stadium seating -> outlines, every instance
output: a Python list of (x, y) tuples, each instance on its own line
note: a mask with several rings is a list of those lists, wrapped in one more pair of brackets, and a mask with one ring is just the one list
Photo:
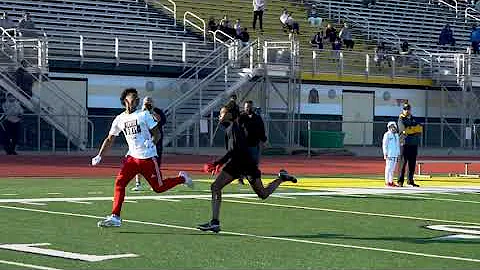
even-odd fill
[[(171, 17), (155, 9), (150, 9), (140, 2), (133, 0), (102, 1), (98, 0), (52, 0), (32, 1), (4, 0), (0, 2), (5, 11), (12, 17), (14, 21), (18, 21), (24, 12), (29, 12), (38, 29), (45, 31), (49, 38), (49, 60), (78, 61), (88, 61), (104, 63), (148, 64), (153, 65), (187, 65), (182, 60), (182, 42), (186, 42), (186, 60), (191, 63), (198, 61), (203, 53), (212, 50), (212, 44), (206, 43), (197, 35), (183, 32), (183, 28), (175, 26)], [(83, 36), (83, 59), (81, 59), (80, 44), (80, 36)], [(153, 61), (149, 59), (150, 40), (152, 41)], [(118, 38), (118, 55), (115, 54), (115, 38)]]

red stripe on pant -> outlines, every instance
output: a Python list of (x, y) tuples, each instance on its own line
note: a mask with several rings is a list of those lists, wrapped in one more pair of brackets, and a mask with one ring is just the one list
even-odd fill
[(159, 173), (158, 167), (152, 159), (136, 159), (128, 155), (122, 167), (115, 180), (114, 193), (114, 199), (113, 203), (112, 214), (120, 216), (122, 206), (125, 196), (125, 189), (129, 182), (134, 178), (136, 174), (141, 174), (147, 180), (154, 191), (158, 193), (164, 192), (176, 186), (185, 182), (185, 179), (181, 177), (163, 179), (163, 185), (160, 186), (158, 181), (161, 176), (157, 174)]

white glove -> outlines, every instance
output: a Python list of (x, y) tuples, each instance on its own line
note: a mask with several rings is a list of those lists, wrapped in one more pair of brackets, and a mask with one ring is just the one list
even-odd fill
[(98, 165), (101, 161), (102, 157), (99, 155), (95, 156), (94, 158), (92, 158), (91, 162), (92, 166), (94, 166)]

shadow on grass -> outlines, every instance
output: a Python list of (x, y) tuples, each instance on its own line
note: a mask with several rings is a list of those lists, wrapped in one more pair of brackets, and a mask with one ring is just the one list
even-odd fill
[(384, 241), (393, 241), (405, 243), (418, 244), (440, 243), (453, 244), (479, 244), (480, 240), (445, 240), (437, 239), (437, 237), (428, 238), (420, 237), (393, 237), (388, 236), (378, 237), (361, 237), (351, 236), (338, 234), (318, 233), (320, 234), (292, 235), (272, 235), (271, 237), (293, 238), (300, 239), (310, 239), (308, 240), (317, 239), (336, 239), (351, 240)]

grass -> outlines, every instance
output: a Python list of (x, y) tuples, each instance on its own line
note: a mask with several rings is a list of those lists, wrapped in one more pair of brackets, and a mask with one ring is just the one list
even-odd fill
[[(224, 268), (249, 269), (478, 269), (480, 265), (479, 240), (439, 240), (435, 238), (455, 233), (426, 229), (426, 225), (471, 225), (478, 234), (480, 226), (479, 189), (458, 189), (464, 186), (480, 186), (480, 180), (437, 178), (419, 182), (424, 186), (456, 186), (447, 193), (435, 193), (434, 188), (417, 195), (413, 189), (403, 189), (393, 194), (371, 192), (363, 188), (358, 190), (362, 195), (353, 198), (337, 187), (382, 187), (383, 181), (377, 177), (332, 177), (328, 178), (302, 178), (299, 186), (284, 185), (277, 191), (289, 197), (272, 197), (263, 202), (255, 198), (224, 197), (221, 216), (223, 233), (217, 234), (200, 232), (195, 229), (196, 225), (210, 219), (209, 184), (207, 180), (197, 181), (195, 191), (180, 186), (160, 196), (188, 195), (188, 198), (173, 198), (177, 201), (157, 201), (144, 196), (157, 195), (150, 191), (138, 193), (128, 191), (127, 196), (136, 196), (133, 202), (125, 203), (122, 214), (124, 222), (121, 228), (102, 229), (96, 228), (96, 221), (110, 212), (113, 181), (109, 179), (0, 179), (0, 231), (0, 243), (7, 244), (50, 243), (46, 248), (85, 254), (102, 255), (133, 253), (139, 257), (115, 259), (98, 262), (84, 262), (0, 249), (0, 269), (26, 269), (20, 266), (8, 265), (1, 261), (17, 262), (60, 269), (213, 269)], [(47, 201), (45, 205), (31, 205), (10, 201), (14, 199), (39, 198), (73, 198), (83, 198), (92, 204), (77, 204), (61, 200), (57, 202)], [(225, 193), (253, 194), (249, 187), (233, 184), (227, 186)], [(325, 191), (325, 195), (303, 196), (298, 193)], [(107, 197), (95, 201), (90, 197)], [(205, 195), (200, 200), (197, 195)]]

